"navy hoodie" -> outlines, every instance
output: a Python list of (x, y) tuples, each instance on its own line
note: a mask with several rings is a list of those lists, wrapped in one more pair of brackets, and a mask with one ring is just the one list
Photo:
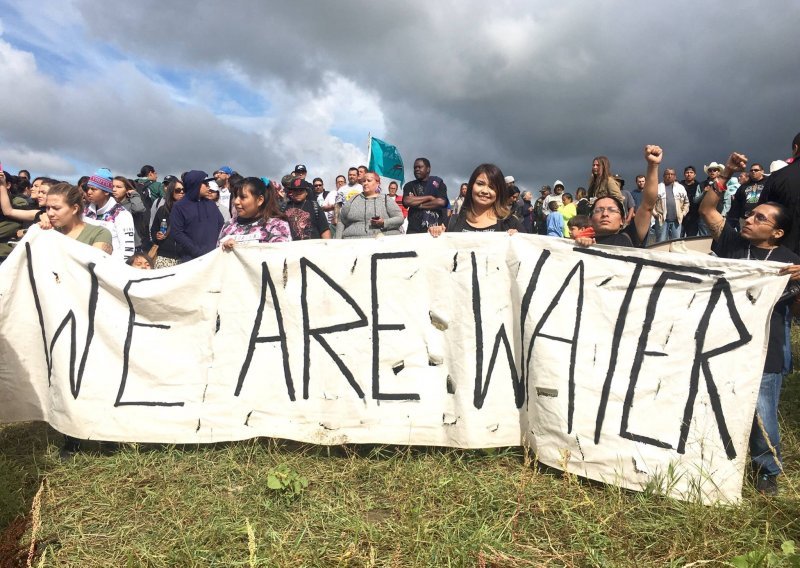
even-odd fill
[(183, 182), (186, 193), (183, 199), (175, 203), (172, 209), (169, 220), (171, 235), (177, 243), (181, 245), (183, 253), (179, 261), (184, 262), (201, 256), (213, 250), (216, 246), (218, 236), (224, 223), (223, 217), (215, 203), (207, 199), (200, 197), (200, 188), (208, 177), (205, 172), (193, 170), (184, 175)]

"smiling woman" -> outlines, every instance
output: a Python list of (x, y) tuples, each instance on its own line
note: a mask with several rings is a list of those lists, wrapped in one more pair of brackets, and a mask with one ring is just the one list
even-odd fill
[[(502, 171), (494, 164), (484, 163), (475, 168), (467, 184), (468, 188), (459, 215), (451, 217), (446, 229), (447, 232), (487, 232), (506, 231), (511, 235), (520, 229), (520, 220), (511, 214), (511, 209), (509, 205), (509, 192)], [(427, 230), (432, 236), (437, 237), (445, 231), (445, 226), (432, 226)]]

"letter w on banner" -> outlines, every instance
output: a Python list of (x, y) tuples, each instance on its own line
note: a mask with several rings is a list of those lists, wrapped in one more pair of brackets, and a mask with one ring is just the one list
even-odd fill
[(359, 443), (414, 444), (474, 448), (527, 444), (543, 463), (590, 478), (637, 490), (654, 485), (679, 498), (731, 502), (740, 497), (748, 440), (766, 349), (769, 315), (785, 284), (776, 265), (606, 247), (572, 248), (570, 241), (526, 235), (451, 235), (240, 246), (231, 253), (217, 251), (186, 264), (156, 271), (139, 271), (54, 232), (32, 231), (0, 268), (0, 422), (44, 420), (68, 435), (90, 439), (174, 443), (201, 443), (269, 436), (322, 444)]

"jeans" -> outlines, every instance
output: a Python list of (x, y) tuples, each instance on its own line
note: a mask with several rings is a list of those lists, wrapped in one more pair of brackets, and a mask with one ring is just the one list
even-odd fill
[(655, 223), (656, 242), (662, 242), (667, 240), (680, 239), (681, 237), (681, 225), (676, 221), (665, 221), (662, 223)]
[[(780, 448), (780, 436), (778, 426), (778, 405), (783, 376), (779, 373), (763, 373), (757, 401), (756, 411), (750, 436), (750, 450), (753, 469), (758, 473), (770, 475), (777, 475), (782, 472)], [(763, 433), (758, 421), (759, 417), (763, 426)], [(774, 448), (775, 453), (770, 449), (770, 445)], [(768, 441), (764, 436), (765, 431)]]

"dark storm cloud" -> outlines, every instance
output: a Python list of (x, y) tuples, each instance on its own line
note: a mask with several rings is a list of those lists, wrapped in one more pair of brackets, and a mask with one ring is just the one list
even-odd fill
[[(570, 189), (586, 183), (592, 156), (609, 155), (614, 170), (630, 180), (643, 169), (642, 146), (651, 142), (665, 147), (665, 163), (680, 168), (722, 159), (735, 148), (765, 163), (788, 154), (790, 140), (800, 127), (792, 112), (800, 82), (793, 42), (800, 10), (795, 2), (634, 3), (630, 2), (427, 2), (381, 3), (357, 1), (233, 2), (81, 2), (77, 5), (90, 35), (157, 66), (199, 71), (233, 69), (269, 100), (276, 88), (289, 93), (322, 93), (331, 74), (347, 78), (378, 96), (386, 127), (384, 138), (398, 145), (405, 158), (408, 175), (413, 157), (426, 154), (434, 163), (434, 172), (452, 181), (466, 178), (477, 163), (493, 160), (530, 190), (561, 177)], [(153, 117), (184, 133), (153, 149), (167, 154), (186, 144), (204, 156), (236, 155), (254, 163), (254, 139), (243, 138), (218, 119), (208, 117), (215, 136), (206, 137), (196, 118), (170, 117), (167, 104)], [(144, 134), (138, 122), (130, 119), (131, 140)], [(276, 148), (268, 162), (279, 163), (281, 148)], [(217, 88), (226, 89), (223, 73)], [(93, 143), (94, 152), (109, 151)]]

